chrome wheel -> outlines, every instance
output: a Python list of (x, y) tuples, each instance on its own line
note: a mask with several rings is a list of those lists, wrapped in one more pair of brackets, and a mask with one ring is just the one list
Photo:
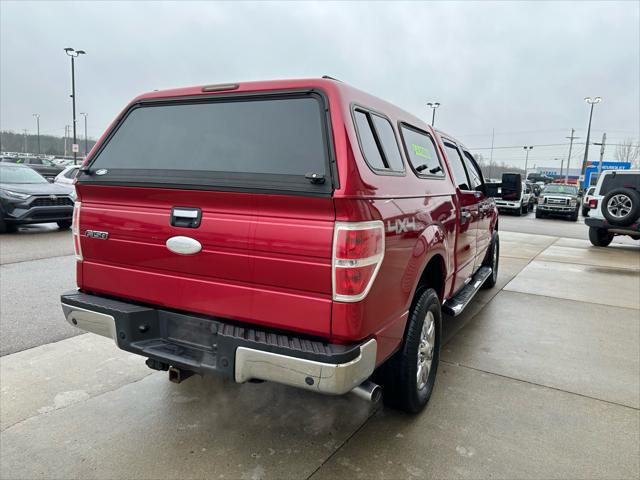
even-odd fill
[(617, 194), (610, 198), (607, 204), (607, 209), (610, 215), (616, 218), (623, 218), (627, 216), (630, 212), (632, 208), (632, 202), (631, 198), (626, 195), (622, 194)]
[(431, 311), (427, 311), (423, 324), (421, 332), (417, 358), (417, 374), (416, 378), (418, 390), (422, 389), (426, 386), (432, 365), (435, 346), (435, 338), (436, 332), (435, 317)]

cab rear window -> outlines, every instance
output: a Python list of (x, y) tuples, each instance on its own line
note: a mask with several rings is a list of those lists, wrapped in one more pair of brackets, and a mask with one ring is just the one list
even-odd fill
[[(185, 102), (170, 101), (141, 104), (130, 111), (91, 163), (90, 172), (100, 171), (101, 175), (83, 175), (83, 182), (118, 182), (142, 184), (164, 184), (242, 189), (297, 191), (322, 193), (332, 191), (325, 119), (320, 97), (314, 94), (292, 95)], [(310, 174), (315, 174), (315, 181), (310, 181)]]

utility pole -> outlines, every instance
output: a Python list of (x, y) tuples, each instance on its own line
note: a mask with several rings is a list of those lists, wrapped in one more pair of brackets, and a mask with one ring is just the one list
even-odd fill
[(70, 129), (70, 127), (69, 125), (65, 125), (64, 144), (64, 155), (66, 158), (67, 154), (67, 143), (68, 133)]
[(87, 115), (89, 114), (81, 112), (80, 114), (84, 116), (84, 157), (86, 157), (88, 152), (87, 129)]
[(594, 145), (599, 145), (601, 146), (600, 153), (600, 157), (598, 167), (598, 178), (600, 177), (602, 172), (603, 166), (603, 160), (606, 142), (606, 133), (603, 133), (602, 139), (601, 143), (594, 143)]
[(492, 178), (493, 160), (494, 142), (495, 132), (495, 128), (492, 128), (492, 136), (491, 145), (490, 158), (489, 173), (489, 177)]
[(42, 154), (41, 153), (40, 138), (40, 130), (39, 121), (40, 115), (38, 114), (31, 114), (36, 118), (37, 126), (37, 139), (38, 155)]
[(531, 146), (525, 146), (523, 147), (526, 152), (525, 169), (524, 167), (525, 182), (527, 179), (527, 174), (528, 160), (529, 152), (535, 147)]
[(581, 138), (579, 137), (574, 136), (575, 130), (573, 127), (571, 130), (571, 136), (569, 137), (564, 137), (570, 139), (570, 145), (569, 152), (567, 160), (567, 167), (565, 177), (565, 183), (569, 184), (568, 183), (568, 178), (569, 174), (570, 162), (572, 150), (573, 140)]
[(23, 153), (27, 153), (27, 134), (28, 130), (27, 129), (23, 129), (24, 141), (23, 149)]
[(585, 97), (584, 101), (590, 105), (590, 112), (586, 139), (584, 156), (581, 171), (582, 182), (584, 188), (584, 179), (588, 157), (589, 148), (590, 132), (594, 105), (602, 101), (602, 97), (596, 97), (592, 99), (591, 97)]
[(561, 158), (554, 158), (554, 162), (558, 162), (556, 161), (561, 160), (561, 167), (559, 177), (562, 178), (563, 176), (563, 170), (564, 162), (564, 158), (560, 159)]

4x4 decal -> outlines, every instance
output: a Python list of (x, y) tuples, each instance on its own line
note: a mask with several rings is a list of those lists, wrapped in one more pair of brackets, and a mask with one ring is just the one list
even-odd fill
[(391, 233), (399, 234), (417, 230), (416, 226), (415, 217), (409, 217), (408, 218), (396, 219), (392, 222), (391, 220), (387, 220), (387, 226), (386, 230)]

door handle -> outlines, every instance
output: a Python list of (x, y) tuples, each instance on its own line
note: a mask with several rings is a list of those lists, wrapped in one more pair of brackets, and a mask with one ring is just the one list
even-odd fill
[(172, 226), (186, 228), (198, 228), (201, 224), (202, 213), (200, 208), (186, 207), (173, 207), (171, 211), (170, 223)]

